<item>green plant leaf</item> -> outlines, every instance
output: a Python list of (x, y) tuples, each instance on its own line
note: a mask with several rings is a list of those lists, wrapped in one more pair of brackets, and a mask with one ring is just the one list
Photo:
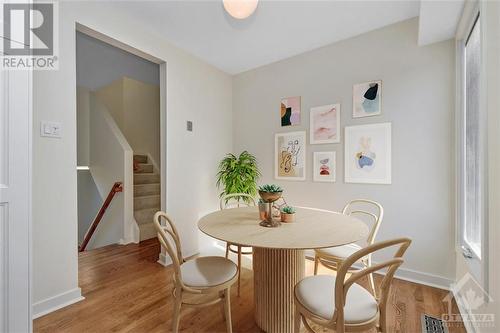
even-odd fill
[[(239, 156), (229, 153), (220, 162), (218, 168), (216, 185), (220, 190), (222, 187), (221, 197), (228, 194), (235, 193), (244, 193), (253, 196), (257, 195), (257, 181), (261, 176), (255, 156), (244, 150)], [(246, 198), (241, 198), (244, 200), (249, 200)]]

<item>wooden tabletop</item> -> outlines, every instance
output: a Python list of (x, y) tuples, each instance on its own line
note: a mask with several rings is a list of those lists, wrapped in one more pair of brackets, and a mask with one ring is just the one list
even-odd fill
[(295, 222), (287, 223), (282, 223), (280, 227), (274, 228), (268, 228), (260, 226), (258, 207), (245, 207), (243, 208), (226, 209), (209, 214), (200, 219), (198, 226), (201, 231), (208, 235), (217, 239), (239, 245), (264, 248), (289, 249), (308, 249), (338, 246), (352, 243), (367, 237), (369, 230), (366, 224), (358, 219), (339, 213), (308, 208), (296, 208)]

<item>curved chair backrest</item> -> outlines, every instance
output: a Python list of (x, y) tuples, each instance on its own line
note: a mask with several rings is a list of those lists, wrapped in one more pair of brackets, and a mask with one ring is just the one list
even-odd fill
[[(182, 254), (180, 239), (176, 227), (172, 221), (165, 212), (159, 211), (154, 215), (153, 222), (154, 226), (157, 232), (158, 238), (163, 248), (165, 248), (172, 261), (174, 270), (174, 274), (176, 281), (182, 284), (182, 279), (181, 275), (180, 266), (184, 261)], [(162, 223), (162, 219), (167, 222), (163, 225)]]
[(243, 207), (256, 206), (256, 204), (255, 200), (251, 195), (243, 193), (233, 193), (222, 196), (220, 200), (220, 209), (222, 210), (224, 209), (238, 207), (236, 208)]
[(349, 202), (343, 209), (342, 213), (346, 215), (355, 215), (367, 217), (373, 219), (373, 223), (371, 227), (370, 232), (367, 239), (367, 244), (369, 245), (373, 244), (383, 218), (384, 211), (382, 206), (377, 202), (371, 200), (365, 199), (356, 199)]
[[(336, 332), (344, 332), (344, 308), (348, 291), (355, 282), (371, 273), (387, 268), (387, 271), (381, 283), (380, 288), (379, 297), (377, 301), (379, 306), (381, 323), (385, 326), (385, 319), (386, 307), (390, 289), (395, 272), (404, 262), (402, 257), (410, 245), (412, 240), (406, 238), (398, 238), (400, 239), (389, 240), (376, 243), (366, 247), (356, 252), (344, 260), (338, 269), (337, 274), (335, 288), (335, 312), (329, 324), (334, 324), (337, 328)], [(352, 273), (352, 266), (362, 258), (368, 255), (383, 249), (395, 246), (394, 247), (398, 246), (393, 259), (371, 266), (365, 268)], [(350, 275), (347, 279), (346, 276), (349, 273)]]

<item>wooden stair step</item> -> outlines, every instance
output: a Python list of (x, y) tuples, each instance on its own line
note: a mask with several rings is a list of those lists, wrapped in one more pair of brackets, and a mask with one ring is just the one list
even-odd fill
[(151, 184), (140, 184), (134, 185), (134, 197), (142, 196), (155, 195), (160, 195), (161, 187), (159, 183), (153, 183)]
[(138, 154), (134, 154), (133, 158), (134, 160), (135, 161), (139, 163), (148, 163), (148, 156), (146, 155)]
[(151, 173), (136, 173), (138, 174), (134, 174), (134, 184), (145, 184), (160, 183), (160, 176), (159, 174)]
[(160, 203), (160, 195), (152, 195), (148, 196), (139, 196), (134, 198), (134, 210), (137, 210), (149, 208), (159, 208), (161, 204)]
[(139, 163), (138, 165), (139, 169), (138, 170), (134, 170), (134, 173), (152, 173), (154, 172), (153, 165), (151, 164), (143, 163)]
[(153, 220), (154, 214), (160, 210), (159, 208), (145, 208), (147, 209), (135, 210), (134, 213), (134, 217), (138, 225), (150, 223), (152, 224)]

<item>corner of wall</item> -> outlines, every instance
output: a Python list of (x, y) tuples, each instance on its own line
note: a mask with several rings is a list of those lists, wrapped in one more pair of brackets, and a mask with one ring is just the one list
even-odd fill
[(76, 288), (71, 290), (40, 301), (33, 304), (32, 308), (33, 307), (32, 311), (33, 315), (33, 319), (35, 319), (57, 310), (72, 304), (76, 303), (85, 299), (82, 295), (80, 288)]

